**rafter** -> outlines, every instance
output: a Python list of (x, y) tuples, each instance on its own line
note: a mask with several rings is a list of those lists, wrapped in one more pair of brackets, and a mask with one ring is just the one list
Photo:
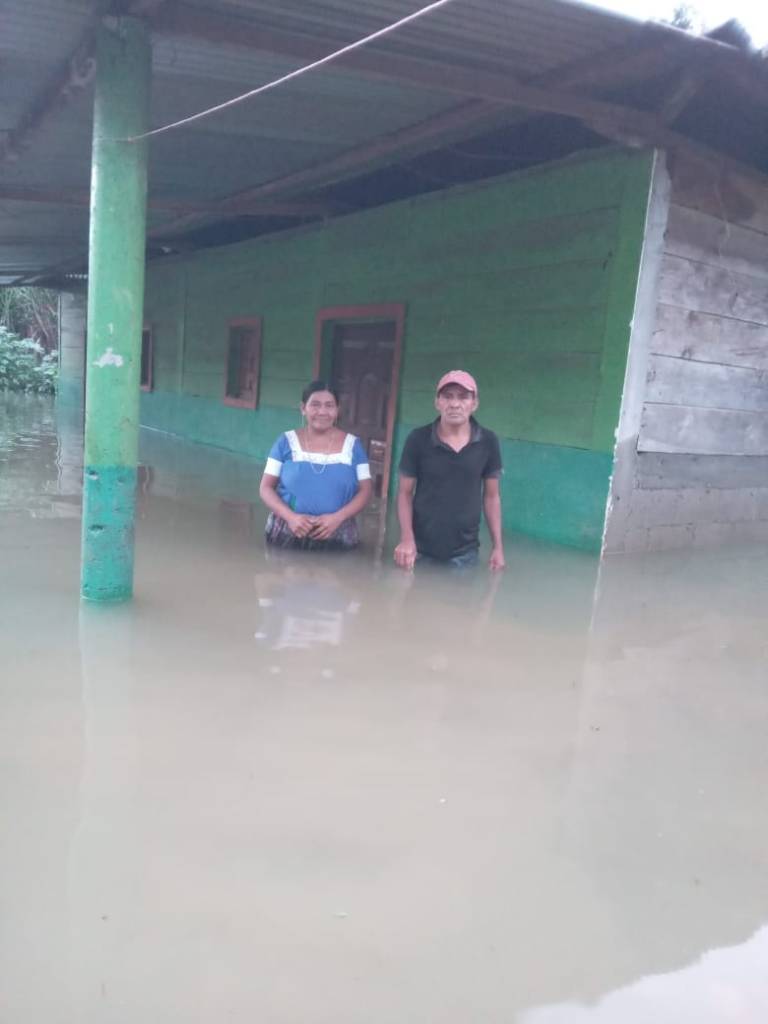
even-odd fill
[[(315, 200), (298, 200), (294, 201), (252, 202), (244, 201), (238, 204), (235, 212), (240, 215), (287, 217), (325, 217), (339, 212), (344, 208), (339, 204)], [(87, 207), (89, 203), (89, 193), (83, 190), (43, 190), (9, 186), (0, 186), (0, 200), (79, 207)], [(149, 209), (181, 215), (204, 215), (218, 212), (221, 206), (217, 201), (205, 202), (193, 202), (177, 201), (149, 197), (148, 204)]]
[(67, 57), (51, 76), (40, 91), (32, 100), (14, 127), (0, 143), (0, 163), (18, 160), (32, 141), (35, 134), (58, 108), (69, 100), (73, 94), (86, 86), (92, 78), (95, 68), (93, 49), (96, 29), (94, 23), (90, 24)]
[(11, 248), (47, 248), (66, 247), (72, 244), (72, 239), (71, 235), (45, 236), (34, 236), (22, 235), (18, 236), (3, 234), (0, 237), (0, 250)]
[[(475, 97), (443, 113), (346, 152), (323, 163), (230, 196), (219, 205), (219, 220), (236, 215), (235, 203), (292, 194), (354, 176), (369, 167), (385, 165), (402, 156), (413, 155), (506, 121), (519, 120), (521, 107), (529, 114), (546, 112), (578, 117), (598, 133), (618, 142), (636, 144), (641, 140), (670, 143), (677, 140), (665, 134), (665, 125), (653, 115), (573, 94), (572, 88), (593, 90), (620, 80), (625, 83), (666, 69), (678, 59), (677, 40), (661, 39), (655, 25), (643, 25), (634, 39), (622, 46), (549, 70), (523, 83), (497, 74), (474, 75), (464, 69), (457, 78), (452, 67), (450, 88), (471, 88)], [(168, 12), (169, 18), (158, 26), (161, 31), (199, 33), (210, 41), (263, 49), (270, 48), (303, 59), (313, 59), (337, 43), (285, 33), (266, 32), (244, 22), (217, 18), (211, 26), (209, 16), (178, 7)], [(384, 66), (368, 52), (357, 54), (359, 70), (391, 75), (395, 69), (436, 85), (435, 67), (407, 58), (402, 66), (388, 58)], [(153, 231), (154, 237), (168, 237), (216, 219), (189, 214)], [(440, 83), (444, 83), (446, 68), (439, 68)]]
[(88, 254), (82, 251), (77, 254), (57, 263), (42, 269), (36, 269), (25, 273), (11, 282), (12, 286), (32, 285), (47, 280), (54, 279), (62, 274), (79, 272), (83, 268), (87, 268)]
[[(505, 118), (504, 111), (511, 106), (529, 110), (532, 95), (534, 99), (534, 110), (574, 117), (584, 122), (598, 134), (626, 145), (650, 144), (673, 147), (680, 144), (680, 137), (666, 128), (656, 115), (561, 91), (552, 91), (538, 86), (516, 85), (507, 94), (503, 102), (490, 103), (482, 100), (473, 100), (419, 124), (396, 131), (365, 145), (351, 149), (328, 161), (234, 194), (220, 203), (219, 212), (221, 219), (235, 215), (239, 204), (269, 200), (279, 195), (299, 194), (302, 190), (320, 187), (359, 173), (367, 168), (384, 164), (413, 150), (436, 148), (453, 133), (466, 134), (467, 130), (476, 132), (482, 123)], [(201, 218), (190, 214), (152, 233), (156, 236), (170, 236), (201, 223)]]
[[(65, 58), (53, 72), (37, 94), (33, 97), (16, 124), (0, 142), (0, 163), (18, 160), (33, 141), (36, 134), (50, 118), (76, 94), (89, 86), (95, 73), (95, 60), (94, 53), (97, 30), (101, 18), (109, 14), (113, 6), (113, 0), (93, 0), (90, 15), (79, 38)], [(119, 6), (121, 14), (147, 18), (160, 17), (172, 0), (129, 0)]]
[(703, 86), (707, 79), (700, 69), (688, 67), (682, 70), (676, 77), (672, 87), (667, 93), (658, 110), (658, 116), (665, 125), (672, 125), (678, 118)]
[(394, 158), (433, 148), (449, 139), (465, 137), (468, 130), (476, 131), (479, 124), (489, 125), (505, 115), (506, 107), (475, 101), (469, 101), (445, 113), (431, 118), (424, 122), (391, 133), (363, 146), (353, 148), (330, 160), (230, 196), (218, 204), (216, 214), (207, 217), (193, 214), (181, 217), (150, 232), (151, 238), (166, 238), (209, 222), (239, 216), (239, 207), (245, 204), (264, 201), (275, 194), (289, 195), (354, 176), (367, 168), (381, 165)]

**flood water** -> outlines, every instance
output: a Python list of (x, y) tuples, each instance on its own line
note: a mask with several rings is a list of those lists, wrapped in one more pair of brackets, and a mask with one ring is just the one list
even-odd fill
[(77, 415), (57, 417), (46, 399), (0, 399), (0, 1020), (5, 1024), (708, 1024), (768, 1022), (768, 550), (756, 548), (598, 560), (576, 552), (510, 537), (505, 576), (432, 570), (405, 575), (367, 555), (266, 557), (255, 462), (148, 432), (142, 439), (135, 602), (119, 607), (82, 606), (78, 598), (81, 434)]

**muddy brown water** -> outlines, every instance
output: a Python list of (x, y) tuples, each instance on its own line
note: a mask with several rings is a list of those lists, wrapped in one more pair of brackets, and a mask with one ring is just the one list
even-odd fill
[(757, 548), (614, 559), (603, 565), (590, 556), (510, 536), (506, 574), (423, 571), (409, 577), (370, 557), (265, 556), (255, 462), (148, 432), (142, 436), (135, 602), (115, 607), (82, 606), (78, 597), (81, 431), (77, 415), (56, 415), (48, 400), (4, 398), (0, 402), (0, 1014), (3, 1024), (253, 1024), (763, 1024), (768, 1018), (768, 551)]

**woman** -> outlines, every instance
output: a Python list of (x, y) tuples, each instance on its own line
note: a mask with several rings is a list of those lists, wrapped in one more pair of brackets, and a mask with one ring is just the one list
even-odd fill
[(370, 500), (372, 489), (370, 470), (366, 453), (358, 438), (339, 429), (335, 425), (339, 410), (338, 394), (322, 380), (315, 380), (302, 393), (301, 411), (306, 423), (302, 429), (283, 433), (270, 450), (260, 487), (260, 496), (270, 511), (266, 529), (267, 542), (283, 548), (347, 550), (359, 544), (359, 534), (355, 517)]

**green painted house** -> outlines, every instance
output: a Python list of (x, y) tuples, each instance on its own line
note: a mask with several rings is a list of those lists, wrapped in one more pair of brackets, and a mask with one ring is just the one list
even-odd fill
[[(394, 432), (395, 450), (409, 429), (433, 416), (434, 383), (447, 368), (468, 367), (481, 388), (480, 419), (503, 438), (505, 524), (509, 528), (585, 548), (600, 549), (653, 165), (653, 152), (595, 152), (526, 172), (404, 200), (309, 227), (149, 265), (144, 317), (152, 338), (152, 387), (142, 394), (141, 424), (264, 459), (277, 433), (297, 424), (300, 391), (316, 370), (317, 315), (331, 308), (338, 326), (387, 314), (366, 314), (365, 307), (400, 306), (404, 310)], [(251, 318), (261, 326), (256, 400), (241, 407), (227, 404), (225, 391), (232, 322)]]
[[(701, 37), (562, 0), (447, 2), (418, 14), (416, 4), (398, 0), (384, 13), (347, 1), (234, 4), (124, 0), (56, 10), (14, 0), (14, 53), (42, 52), (36, 104), (9, 100), (0, 226), (17, 232), (21, 208), (27, 235), (0, 251), (0, 283), (47, 283), (61, 291), (61, 402), (78, 402), (87, 388), (85, 507), (123, 507), (123, 483), (133, 478), (138, 425), (264, 460), (277, 433), (297, 424), (300, 390), (314, 375), (330, 376), (342, 392), (344, 425), (364, 438), (374, 470), (381, 510), (394, 487), (399, 450), (408, 431), (432, 417), (434, 381), (449, 368), (467, 368), (480, 381), (480, 419), (503, 440), (505, 528), (595, 552), (623, 552), (768, 537), (768, 306), (764, 258), (768, 221), (768, 67), (736, 31)], [(111, 529), (92, 538), (86, 524), (85, 545), (110, 545)], [(129, 537), (132, 514), (128, 504), (115, 536)], [(11, 158), (25, 149), (41, 157), (22, 166)]]

